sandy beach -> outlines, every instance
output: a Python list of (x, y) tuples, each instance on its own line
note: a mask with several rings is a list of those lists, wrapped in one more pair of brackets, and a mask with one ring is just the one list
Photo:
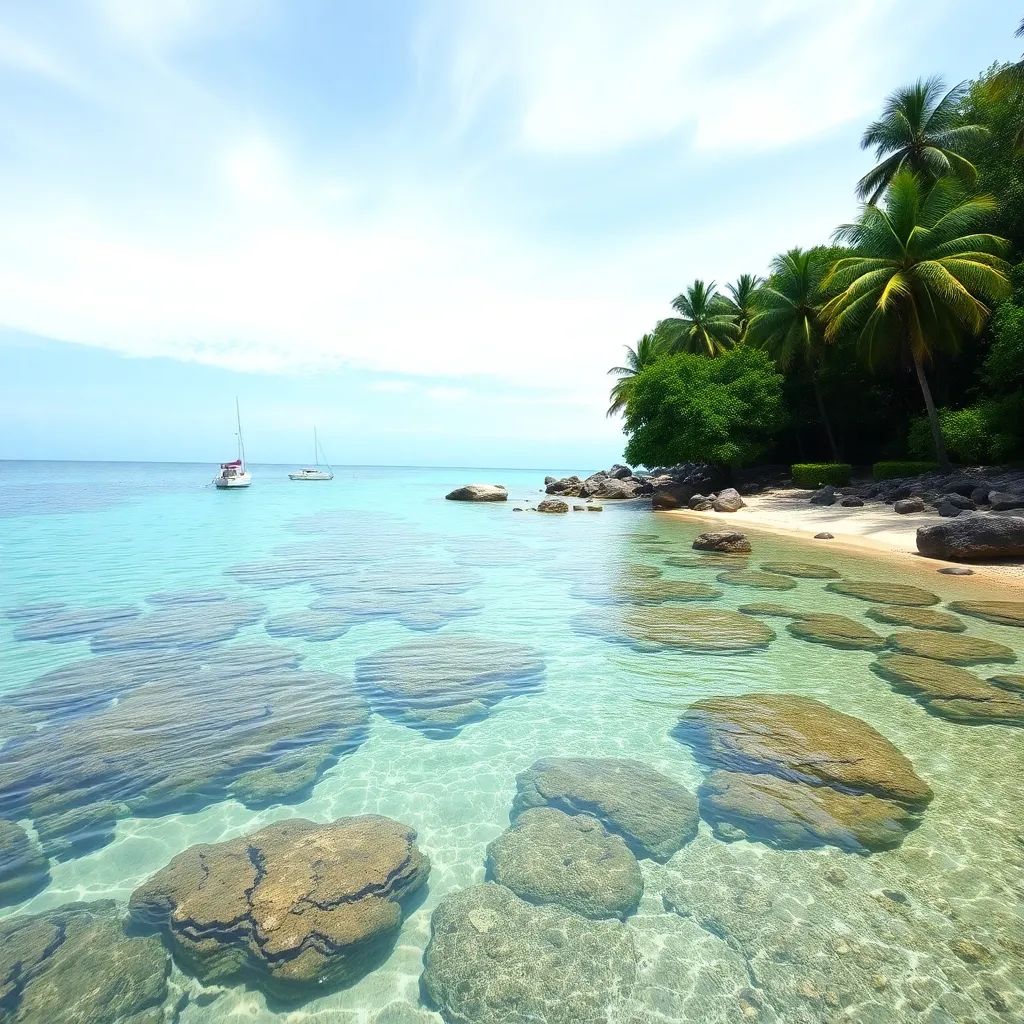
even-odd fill
[[(921, 556), (916, 548), (916, 532), (919, 527), (944, 522), (943, 518), (933, 513), (899, 515), (888, 505), (873, 502), (857, 508), (811, 505), (808, 500), (810, 492), (790, 490), (743, 497), (747, 506), (735, 513), (701, 512), (679, 510), (662, 513), (671, 516), (711, 522), (749, 532), (760, 530), (804, 540), (810, 545), (838, 546), (891, 559), (895, 556), (903, 563), (902, 570), (931, 574), (944, 566), (965, 565)], [(975, 571), (972, 579), (987, 590), (995, 587), (1024, 591), (1024, 561), (1011, 562), (972, 562), (967, 566)], [(820, 532), (833, 533), (834, 539), (826, 541), (813, 539)]]

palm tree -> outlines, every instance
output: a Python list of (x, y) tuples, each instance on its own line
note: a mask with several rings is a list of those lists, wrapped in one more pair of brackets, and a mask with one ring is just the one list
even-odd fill
[(838, 228), (835, 238), (849, 243), (858, 254), (838, 261), (826, 283), (843, 289), (823, 307), (821, 316), (827, 321), (826, 340), (848, 329), (858, 332), (870, 358), (879, 348), (901, 353), (912, 361), (928, 413), (938, 458), (944, 471), (949, 471), (949, 461), (924, 367), (941, 348), (954, 346), (965, 329), (978, 334), (991, 310), (985, 303), (1010, 294), (1009, 265), (1001, 258), (1010, 246), (1005, 239), (977, 230), (996, 210), (996, 201), (987, 195), (964, 200), (948, 177), (927, 188), (915, 174), (903, 170), (894, 177), (885, 196), (885, 209), (866, 204), (858, 221)]
[(796, 248), (772, 260), (770, 278), (754, 295), (752, 316), (747, 327), (746, 342), (773, 353), (781, 370), (788, 370), (797, 359), (807, 364), (815, 398), (828, 441), (833, 461), (838, 462), (840, 458), (818, 381), (818, 368), (825, 346), (829, 343), (821, 313), (827, 297), (824, 283), (831, 269), (831, 263), (827, 251), (820, 249), (806, 251)]
[(761, 277), (751, 274), (741, 274), (735, 284), (726, 285), (729, 296), (725, 300), (731, 312), (736, 319), (739, 335), (742, 338), (746, 331), (752, 312), (752, 301), (757, 291), (764, 282)]
[(708, 284), (699, 279), (671, 302), (673, 307), (680, 316), (664, 319), (656, 325), (655, 333), (670, 353), (687, 352), (712, 357), (720, 354), (735, 343), (739, 334), (736, 319), (727, 301), (716, 290), (715, 281)]
[(960, 124), (958, 108), (968, 83), (961, 83), (942, 95), (944, 84), (941, 78), (933, 77), (896, 90), (887, 98), (881, 119), (868, 126), (861, 140), (862, 149), (875, 148), (876, 156), (881, 162), (858, 182), (858, 196), (874, 206), (899, 171), (908, 169), (918, 173), (926, 183), (951, 174), (971, 185), (977, 180), (976, 167), (960, 154), (961, 150), (987, 133), (985, 126)]
[[(1024, 56), (1019, 61), (1005, 65), (988, 81), (988, 87), (994, 97), (999, 99), (1009, 94), (1019, 99), (1024, 93)], [(1024, 121), (1022, 121), (1014, 140), (1015, 149), (1024, 149)], [(1024, 20), (1023, 18), (1015, 34), (1016, 38), (1024, 36)]]
[(633, 380), (640, 371), (652, 364), (665, 353), (664, 347), (654, 334), (646, 334), (639, 339), (635, 349), (626, 345), (626, 365), (614, 367), (607, 372), (616, 375), (620, 378), (613, 386), (610, 394), (611, 404), (606, 414), (610, 417), (621, 412), (628, 402)]

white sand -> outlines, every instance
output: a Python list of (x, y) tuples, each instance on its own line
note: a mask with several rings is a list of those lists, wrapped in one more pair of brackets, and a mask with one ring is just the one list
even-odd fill
[[(916, 532), (919, 527), (945, 522), (943, 518), (933, 513), (899, 515), (888, 505), (871, 501), (858, 509), (839, 506), (817, 506), (809, 503), (810, 491), (785, 490), (744, 497), (747, 506), (736, 513), (698, 512), (681, 510), (664, 513), (669, 515), (714, 522), (718, 528), (759, 529), (804, 540), (810, 544), (840, 546), (891, 558), (894, 554), (908, 561), (908, 565), (933, 572), (942, 566), (962, 564), (925, 558), (917, 553)], [(996, 586), (1024, 589), (1024, 560), (1014, 562), (970, 563), (977, 581)], [(814, 540), (814, 535), (821, 532), (833, 533), (835, 539), (828, 541)]]

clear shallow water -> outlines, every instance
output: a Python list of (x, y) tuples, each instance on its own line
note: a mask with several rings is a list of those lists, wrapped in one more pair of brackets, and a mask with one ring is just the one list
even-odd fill
[[(285, 1009), (244, 985), (205, 989), (175, 968), (172, 998), (191, 993), (178, 1015), (185, 1024), (236, 1021), (438, 1022), (441, 1016), (420, 1001), (420, 977), (432, 912), (445, 894), (484, 880), (485, 847), (507, 828), (518, 775), (540, 758), (559, 754), (637, 758), (696, 792), (706, 771), (671, 733), (681, 711), (699, 698), (767, 691), (806, 695), (869, 724), (898, 747), (936, 794), (919, 825), (896, 850), (860, 857), (833, 848), (784, 852), (750, 841), (721, 842), (702, 821), (699, 836), (663, 865), (642, 859), (645, 892), (637, 913), (626, 920), (640, 958), (637, 985), (607, 1012), (618, 1021), (835, 1020), (1004, 1021), (1024, 1017), (1024, 825), (1024, 730), (959, 724), (936, 717), (871, 673), (872, 652), (839, 650), (790, 637), (782, 620), (766, 619), (778, 637), (765, 650), (719, 655), (640, 651), (578, 627), (622, 606), (594, 602), (641, 564), (663, 569), (662, 579), (712, 583), (723, 595), (700, 604), (723, 609), (764, 600), (805, 611), (837, 611), (885, 634), (894, 631), (864, 617), (871, 604), (826, 591), (824, 581), (802, 579), (785, 593), (716, 583), (719, 568), (670, 568), (665, 558), (688, 555), (697, 528), (627, 504), (558, 518), (512, 513), (513, 505), (537, 498), (542, 473), (513, 471), (338, 469), (333, 483), (291, 483), (284, 467), (256, 467), (249, 492), (218, 493), (206, 485), (212, 467), (0, 463), (0, 609), (60, 601), (74, 609), (133, 605), (153, 611), (152, 595), (219, 593), (237, 610), (208, 635), (203, 658), (269, 642), (301, 655), (301, 669), (354, 677), (360, 662), (400, 643), (463, 634), (536, 649), (544, 661), (542, 682), (513, 692), (455, 735), (442, 738), (408, 726), (379, 701), (365, 734), (296, 801), (252, 809), (231, 796), (119, 818), (106, 846), (51, 861), (48, 887), (27, 901), (0, 909), (0, 917), (37, 913), (73, 900), (128, 900), (132, 890), (189, 845), (230, 839), (287, 816), (326, 821), (352, 814), (382, 813), (415, 828), (432, 865), (427, 897), (408, 917), (389, 959), (354, 985)], [(38, 676), (62, 666), (99, 658), (93, 632), (69, 639), (17, 639), (23, 620), (0, 620), (0, 701), (31, 691)], [(892, 581), (895, 566), (756, 534), (752, 568), (764, 561), (808, 561), (833, 567), (851, 579)], [(296, 635), (268, 636), (267, 624), (325, 601), (348, 609), (355, 623), (337, 639), (315, 642)], [(513, 497), (507, 505), (461, 505), (442, 500), (449, 489), (477, 478), (505, 483)], [(188, 698), (170, 708), (184, 750), (215, 711), (183, 687)], [(975, 581), (927, 573), (908, 579), (947, 600), (986, 598)], [(968, 634), (1006, 644), (1024, 657), (1024, 631), (970, 619)], [(155, 653), (176, 672), (184, 640), (172, 638)], [(1022, 669), (992, 665), (977, 670), (985, 676)], [(195, 630), (210, 628), (210, 614), (189, 619)]]

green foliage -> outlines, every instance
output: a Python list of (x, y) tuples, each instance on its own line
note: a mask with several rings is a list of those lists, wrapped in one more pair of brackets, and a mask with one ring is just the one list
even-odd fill
[(920, 461), (881, 461), (874, 464), (872, 468), (873, 478), (878, 481), (915, 476), (935, 472), (939, 468), (937, 463)]
[[(1019, 392), (999, 400), (988, 400), (960, 410), (941, 409), (939, 417), (946, 444), (957, 461), (966, 464), (995, 464), (1012, 458), (1024, 450), (1024, 393)], [(912, 422), (908, 436), (907, 449), (912, 456), (927, 457), (935, 454), (928, 420), (922, 417)]]
[(795, 487), (805, 489), (816, 489), (828, 484), (838, 487), (849, 485), (852, 472), (852, 465), (844, 463), (807, 463), (805, 464), (794, 464), (791, 468), (793, 483)]
[(645, 334), (638, 341), (635, 349), (626, 345), (626, 365), (614, 367), (607, 372), (616, 375), (620, 378), (612, 387), (610, 395), (611, 403), (606, 414), (610, 417), (620, 412), (625, 408), (635, 375), (645, 367), (652, 364), (664, 354), (664, 344), (652, 334)]
[(987, 128), (978, 124), (965, 123), (960, 114), (961, 102), (966, 92), (966, 82), (943, 94), (944, 85), (940, 77), (934, 77), (897, 90), (887, 98), (881, 118), (866, 129), (861, 141), (862, 149), (874, 148), (880, 163), (858, 183), (858, 195), (873, 205), (878, 202), (899, 173), (912, 172), (928, 184), (944, 177), (954, 176), (972, 186), (977, 178), (977, 169), (962, 154), (964, 149), (987, 134)]
[(1005, 394), (1012, 391), (1024, 389), (1024, 307), (1008, 300), (1000, 305), (992, 319), (992, 341), (982, 369), (982, 380), (989, 390), (997, 394)]
[(626, 406), (625, 430), (629, 438), (624, 455), (630, 463), (650, 466), (700, 460), (732, 465), (754, 461), (769, 449), (773, 435), (784, 425), (783, 380), (768, 355), (743, 345), (712, 359), (687, 353), (662, 358), (636, 375)]
[(714, 280), (708, 284), (698, 279), (688, 289), (673, 300), (672, 306), (679, 315), (660, 321), (655, 328), (655, 335), (671, 353), (696, 353), (712, 357), (721, 354), (737, 342), (740, 331), (738, 321), (728, 300), (718, 293)]

